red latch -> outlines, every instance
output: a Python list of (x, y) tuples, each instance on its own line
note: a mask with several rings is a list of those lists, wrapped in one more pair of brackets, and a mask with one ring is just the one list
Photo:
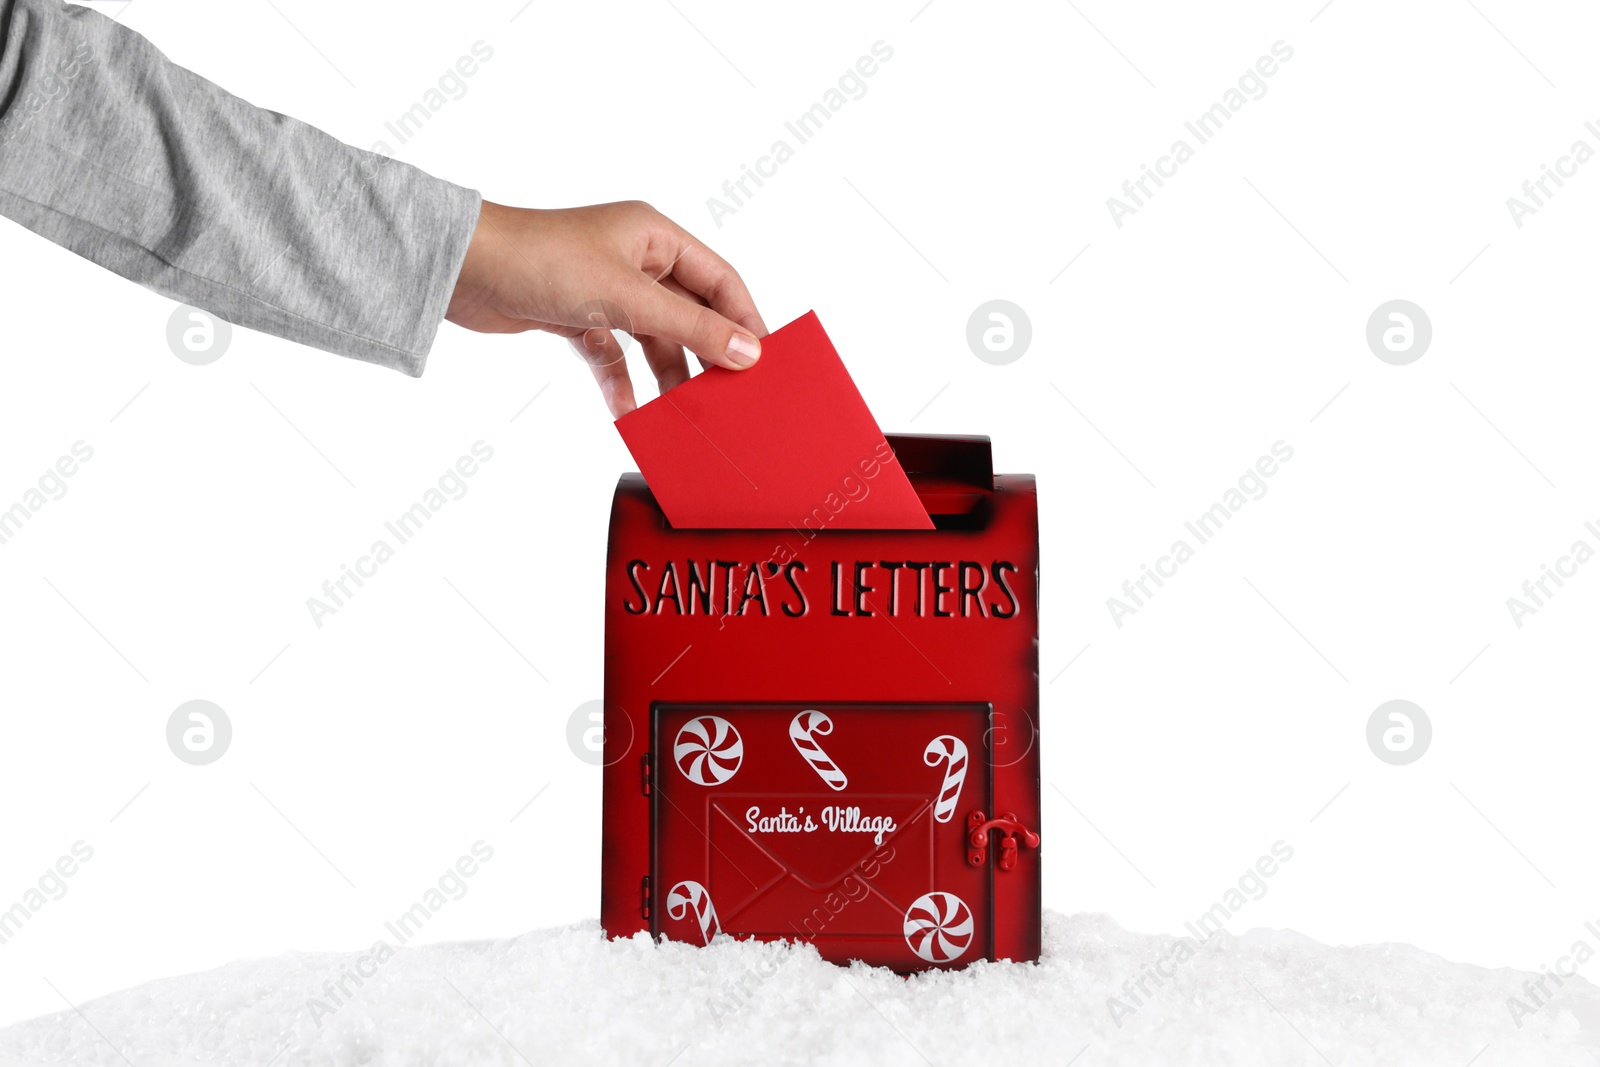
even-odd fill
[(997, 863), (998, 870), (1009, 871), (1015, 868), (1019, 842), (1031, 848), (1039, 848), (1040, 836), (1022, 825), (1013, 813), (1006, 813), (998, 818), (986, 820), (982, 811), (975, 810), (969, 813), (968, 858), (969, 865), (980, 866), (986, 858), (988, 832), (998, 829), (1001, 833)]

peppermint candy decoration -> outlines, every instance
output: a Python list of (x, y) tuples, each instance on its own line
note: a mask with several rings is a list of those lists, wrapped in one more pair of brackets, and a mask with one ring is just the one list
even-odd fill
[(789, 730), (790, 737), (795, 747), (812, 768), (830, 788), (836, 791), (844, 790), (848, 784), (847, 776), (827, 755), (815, 739), (816, 735), (829, 735), (833, 728), (830, 717), (821, 711), (807, 710), (799, 713), (792, 719)]
[(935, 820), (939, 823), (948, 823), (954, 814), (963, 786), (968, 763), (968, 750), (963, 741), (951, 735), (941, 735), (930, 741), (924, 752), (925, 763), (931, 767), (944, 762), (946, 767), (940, 793), (935, 805)]
[(709, 893), (700, 883), (690, 880), (684, 880), (671, 887), (666, 898), (667, 915), (674, 920), (681, 920), (692, 909), (701, 931), (703, 944), (708, 944), (712, 938), (721, 932), (716, 913)]
[(960, 958), (970, 946), (974, 937), (974, 918), (968, 905), (953, 893), (932, 892), (919, 897), (908, 909), (904, 918), (904, 935), (908, 945), (917, 956), (930, 963), (946, 963)]
[(702, 786), (720, 785), (732, 778), (742, 764), (743, 748), (741, 736), (731, 723), (719, 716), (702, 716), (685, 723), (677, 733), (674, 745), (674, 759), (682, 774), (691, 781)]

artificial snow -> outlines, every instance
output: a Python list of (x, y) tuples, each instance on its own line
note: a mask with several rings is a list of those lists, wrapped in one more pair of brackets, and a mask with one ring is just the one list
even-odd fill
[[(297, 954), (238, 962), (213, 971), (152, 982), (0, 1031), (0, 1067), (71, 1063), (147, 1067), (351, 1065), (740, 1064), (1076, 1064), (1080, 1067), (1129, 1064), (1382, 1064), (1490, 1067), (1600, 1064), (1600, 990), (1580, 978), (1546, 982), (1536, 1005), (1524, 985), (1541, 975), (1453, 963), (1405, 944), (1331, 948), (1291, 932), (1217, 933), (1190, 958), (1175, 959), (1175, 937), (1127, 932), (1105, 916), (1046, 913), (1044, 957), (1039, 964), (977, 963), (961, 971), (902, 976), (858, 964), (845, 968), (825, 963), (808, 947), (719, 940), (707, 948), (635, 938), (608, 942), (594, 921), (504, 940), (337, 954)], [(1510, 997), (1530, 1010), (1513, 1020)]]

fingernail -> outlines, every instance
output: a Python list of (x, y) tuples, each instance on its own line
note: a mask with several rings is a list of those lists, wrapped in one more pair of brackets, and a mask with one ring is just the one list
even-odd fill
[(736, 331), (731, 336), (726, 352), (731, 362), (742, 369), (752, 366), (760, 358), (760, 342), (754, 336)]

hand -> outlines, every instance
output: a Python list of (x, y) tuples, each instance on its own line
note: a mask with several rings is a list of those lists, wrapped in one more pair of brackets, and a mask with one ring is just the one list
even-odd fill
[(623, 352), (611, 329), (621, 329), (638, 339), (662, 393), (689, 378), (684, 348), (696, 353), (703, 367), (712, 364), (739, 371), (754, 364), (760, 355), (759, 338), (768, 332), (742, 280), (731, 266), (677, 225), (643, 202), (627, 202), (557, 210), (517, 209), (485, 201), (445, 317), (456, 324), (479, 332), (502, 333), (542, 330), (566, 337), (590, 366), (614, 419), (637, 407)]

